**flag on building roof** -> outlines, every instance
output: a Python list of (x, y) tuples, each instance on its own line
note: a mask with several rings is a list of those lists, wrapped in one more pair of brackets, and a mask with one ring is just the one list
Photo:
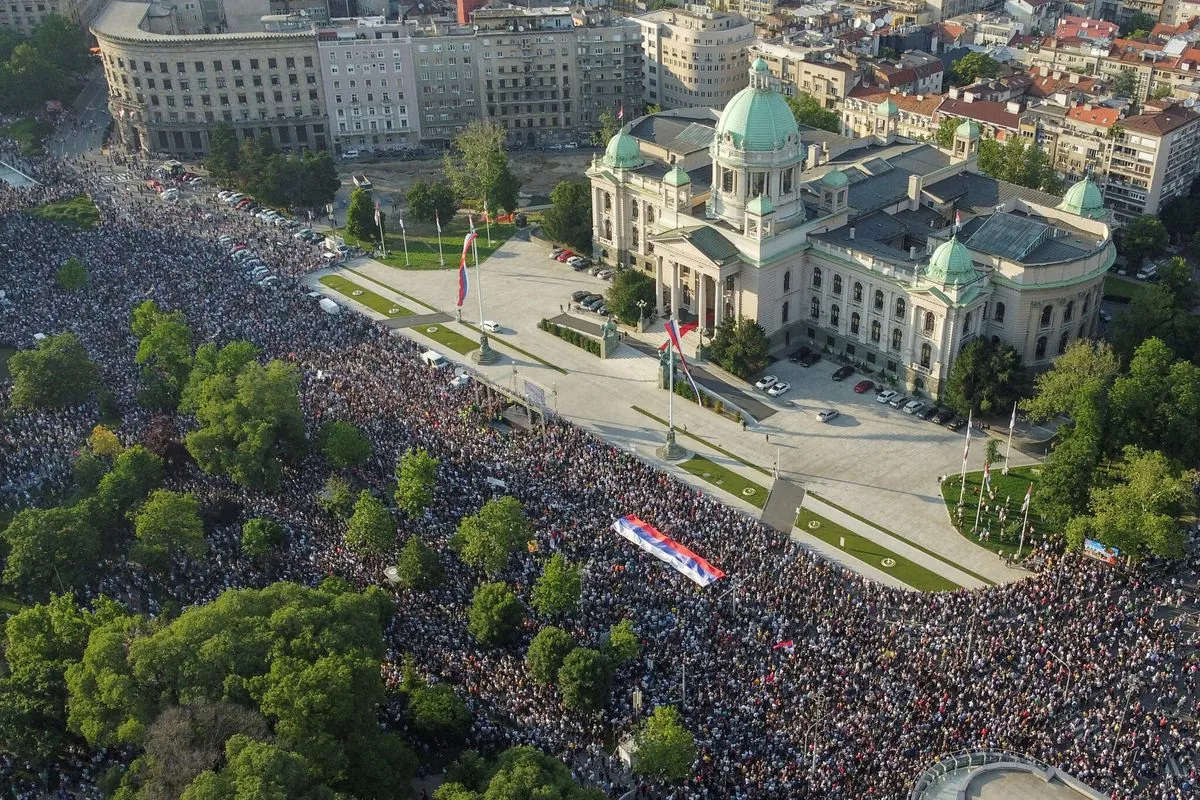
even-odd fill
[(708, 562), (685, 546), (662, 533), (633, 514), (614, 520), (612, 528), (616, 533), (658, 559), (668, 564), (700, 586), (707, 586), (724, 577), (725, 573)]

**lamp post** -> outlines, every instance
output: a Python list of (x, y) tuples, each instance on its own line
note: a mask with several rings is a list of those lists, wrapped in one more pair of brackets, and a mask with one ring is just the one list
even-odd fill
[(638, 329), (641, 333), (644, 329), (644, 322), (645, 318), (644, 309), (648, 304), (644, 299), (637, 301), (636, 305), (639, 309)]

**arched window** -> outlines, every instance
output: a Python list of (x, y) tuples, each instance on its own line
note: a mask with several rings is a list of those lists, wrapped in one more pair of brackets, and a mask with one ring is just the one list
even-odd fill
[(786, 271), (784, 275), (783, 282), (783, 291), (786, 292), (790, 291), (791, 287), (791, 278), (790, 271)]
[(789, 320), (789, 303), (785, 301), (782, 306), (782, 323), (786, 324)]
[(969, 333), (971, 329), (972, 317), (971, 313), (969, 311), (965, 316), (963, 330), (964, 333)]
[(1040, 360), (1045, 358), (1047, 343), (1047, 338), (1043, 336), (1038, 338), (1035, 350), (1035, 360)]
[(1074, 305), (1074, 301), (1068, 301), (1063, 314), (1063, 322), (1068, 323), (1072, 321)]
[(612, 233), (612, 224), (611, 220), (604, 220), (604, 237), (606, 240), (610, 240), (613, 238)]
[(814, 267), (812, 277), (812, 288), (820, 288), (822, 283), (822, 270), (818, 267)]
[(1057, 353), (1061, 356), (1065, 351), (1069, 342), (1070, 336), (1069, 331), (1064, 331), (1060, 338)]
[(871, 326), (871, 341), (875, 343), (879, 343), (881, 334), (881, 324), (877, 321), (872, 321)]
[(839, 323), (840, 315), (840, 308), (836, 303), (830, 306), (830, 324), (836, 327)]
[(924, 332), (931, 335), (935, 329), (935, 315), (931, 312), (926, 312), (924, 318)]
[(850, 333), (856, 335), (859, 333), (860, 321), (860, 314), (854, 311), (850, 319)]
[(638, 230), (635, 226), (632, 230), (632, 247), (636, 250), (639, 246), (639, 234)]
[(905, 319), (906, 304), (903, 298), (897, 298), (895, 302), (895, 317), (898, 319)]
[(1045, 305), (1042, 310), (1040, 322), (1040, 327), (1049, 327), (1052, 321), (1053, 307), (1052, 305)]
[(646, 209), (646, 224), (653, 223), (655, 219), (655, 208), (648, 205)]
[(604, 192), (604, 211), (610, 211), (612, 207), (612, 195), (608, 192)]
[(861, 283), (855, 282), (853, 289), (853, 301), (856, 303), (862, 303), (863, 297), (863, 288)]
[(639, 203), (635, 202), (631, 204), (631, 218), (636, 221), (639, 217)]
[(876, 290), (874, 296), (874, 307), (876, 311), (882, 311), (884, 306), (884, 296), (882, 290)]
[(891, 342), (891, 349), (897, 351), (901, 350), (902, 340), (902, 331), (898, 328), (894, 328), (892, 333)]
[(932, 348), (927, 342), (921, 345), (920, 358), (920, 365), (926, 368), (929, 368), (931, 363)]
[(994, 318), (997, 323), (1003, 323), (1005, 316), (1005, 306), (1003, 303), (997, 302), (995, 308)]
[(810, 312), (810, 316), (814, 319), (818, 319), (820, 315), (820, 304), (819, 299), (814, 297), (811, 301)]
[(834, 295), (841, 295), (842, 291), (842, 276), (835, 274), (833, 278), (833, 283), (832, 288)]

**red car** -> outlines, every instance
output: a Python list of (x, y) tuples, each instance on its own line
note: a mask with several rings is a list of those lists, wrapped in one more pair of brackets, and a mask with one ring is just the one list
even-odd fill
[(234, 208), (240, 210), (253, 203), (254, 202), (252, 198), (244, 198), (235, 204)]
[(854, 392), (861, 394), (873, 389), (876, 385), (870, 380), (863, 380), (854, 386)]
[(576, 254), (568, 249), (569, 250), (565, 250), (556, 257), (556, 260), (560, 262), (565, 262), (571, 257)]

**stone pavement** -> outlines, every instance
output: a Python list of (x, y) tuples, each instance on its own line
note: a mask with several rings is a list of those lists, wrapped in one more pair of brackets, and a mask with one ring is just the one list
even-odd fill
[[(959, 471), (964, 437), (876, 403), (872, 394), (853, 394), (854, 378), (835, 384), (829, 377), (837, 365), (825, 360), (805, 370), (784, 360), (771, 366), (772, 373), (792, 384), (787, 407), (746, 385), (736, 387), (737, 394), (779, 411), (747, 429), (694, 403), (674, 402), (676, 425), (749, 462), (768, 467), (778, 459), (781, 476), (995, 581), (1015, 580), (1026, 573), (1008, 568), (994, 554), (963, 538), (950, 527), (936, 477)], [(548, 258), (549, 249), (536, 242), (509, 240), (486, 261), (480, 277), (473, 273), (474, 288), (482, 285), (485, 317), (502, 323), (505, 333), (490, 338), (503, 357), (497, 365), (481, 368), (410, 328), (402, 333), (480, 372), (497, 384), (514, 387), (520, 379), (542, 385), (557, 412), (600, 436), (649, 460), (663, 438), (663, 427), (634, 409), (634, 405), (666, 419), (668, 398), (657, 386), (657, 359), (640, 348), (621, 346), (612, 359), (601, 359), (537, 328), (538, 321), (564, 313), (574, 289), (604, 292), (608, 283)], [(458, 292), (455, 270), (406, 271), (361, 258), (340, 274), (411, 308), (414, 302), (396, 293), (401, 291), (436, 309), (452, 309)], [(680, 443), (759, 483), (764, 476), (692, 439), (681, 437)], [(968, 468), (982, 469), (983, 433), (976, 432)], [(815, 421), (816, 410), (837, 406), (843, 415), (829, 425)], [(660, 326), (636, 338), (652, 349), (666, 339)], [(477, 323), (476, 299), (471, 297), (463, 310), (465, 322)], [(562, 369), (567, 375), (505, 346), (513, 344)], [(674, 474), (707, 491), (713, 488), (675, 468)], [(1034, 461), (1013, 448), (1013, 466)], [(907, 551), (872, 534), (868, 537), (907, 556)], [(443, 325), (473, 338), (473, 331), (449, 321)], [(317, 291), (330, 292), (314, 280), (323, 270), (306, 279)]]
[(769, 497), (760, 519), (763, 523), (780, 532), (789, 533), (793, 530), (798, 510), (802, 505), (805, 497), (805, 491), (803, 487), (792, 481), (785, 479), (776, 479), (772, 485)]

